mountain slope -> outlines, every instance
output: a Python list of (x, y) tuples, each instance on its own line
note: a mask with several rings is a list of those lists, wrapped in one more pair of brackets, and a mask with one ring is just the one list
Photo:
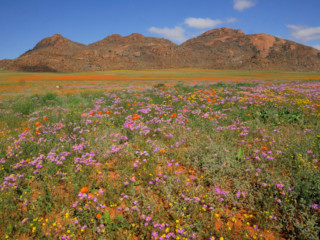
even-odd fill
[(320, 71), (320, 53), (317, 49), (266, 34), (245, 35), (243, 31), (226, 28), (221, 28), (208, 31), (195, 38), (188, 40), (181, 45), (177, 45), (170, 41), (162, 38), (147, 37), (136, 33), (123, 37), (117, 34), (112, 35), (88, 45), (77, 43), (57, 34), (42, 40), (31, 50), (12, 60), (7, 59), (0, 61), (0, 68), (9, 70), (26, 71), (46, 71), (69, 72), (126, 69), (137, 69), (190, 68), (231, 69), (264, 70), (299, 71)]
[(193, 53), (188, 60), (190, 65), (200, 61), (196, 67), (202, 66), (208, 68), (231, 69), (275, 70), (292, 71), (320, 71), (320, 51), (310, 47), (290, 41), (282, 39), (266, 34), (245, 35), (241, 30), (235, 30), (228, 28), (209, 30), (198, 37), (188, 40), (180, 46), (188, 49), (184, 51)]

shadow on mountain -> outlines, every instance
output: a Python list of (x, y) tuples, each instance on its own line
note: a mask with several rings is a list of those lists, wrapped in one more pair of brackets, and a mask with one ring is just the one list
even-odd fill
[(20, 71), (29, 72), (56, 72), (58, 71), (45, 65), (35, 65), (33, 66), (20, 66)]

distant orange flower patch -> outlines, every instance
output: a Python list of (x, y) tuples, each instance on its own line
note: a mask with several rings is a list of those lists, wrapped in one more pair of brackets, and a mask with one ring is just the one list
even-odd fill
[(173, 113), (170, 117), (171, 118), (173, 118), (177, 116), (177, 113)]
[(79, 191), (83, 194), (85, 194), (88, 190), (88, 188), (86, 187), (84, 187)]
[(28, 131), (30, 129), (27, 127), (23, 129), (26, 131)]
[(261, 146), (263, 147), (261, 148), (263, 151), (267, 151), (269, 149), (265, 146)]
[(102, 216), (99, 212), (96, 216), (99, 220)]
[(43, 117), (43, 120), (46, 121), (49, 119), (47, 117)]
[(165, 149), (163, 148), (161, 148), (160, 151), (160, 153), (165, 153)]
[(112, 111), (107, 111), (106, 114), (112, 114)]
[(41, 124), (40, 122), (36, 122), (35, 125), (36, 126), (38, 127), (42, 125)]

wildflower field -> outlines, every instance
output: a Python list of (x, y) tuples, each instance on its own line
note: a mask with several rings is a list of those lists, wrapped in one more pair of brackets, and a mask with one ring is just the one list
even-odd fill
[[(160, 73), (153, 79), (149, 75), (143, 78), (137, 73), (117, 72), (112, 79), (104, 80), (101, 76), (91, 81), (89, 76), (67, 79), (58, 75), (37, 76), (33, 75), (18, 76), (6, 73), (6, 79), (0, 79), (0, 239), (12, 239), (188, 239), (226, 240), (231, 239), (320, 239), (320, 75), (289, 74), (293, 77), (281, 80), (284, 74), (275, 73), (272, 79), (261, 79), (264, 73), (236, 74), (228, 80), (205, 72), (187, 71), (170, 79), (170, 71)], [(127, 77), (120, 78), (121, 73)]]

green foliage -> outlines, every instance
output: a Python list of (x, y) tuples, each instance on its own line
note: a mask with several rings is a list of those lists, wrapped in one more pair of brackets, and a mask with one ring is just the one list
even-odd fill
[(244, 155), (243, 149), (240, 147), (238, 151), (237, 158), (237, 160), (242, 160)]
[(163, 83), (160, 83), (156, 84), (152, 87), (156, 88), (156, 89), (165, 87), (165, 84)]

